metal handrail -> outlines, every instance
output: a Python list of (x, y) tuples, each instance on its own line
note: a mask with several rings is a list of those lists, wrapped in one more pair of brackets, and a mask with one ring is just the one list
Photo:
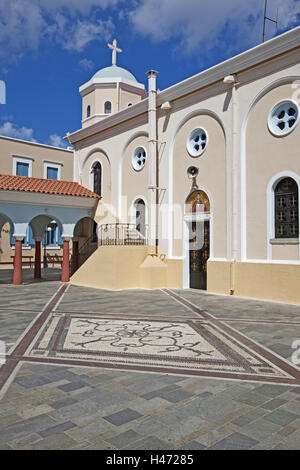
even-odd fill
[[(94, 235), (91, 235), (90, 237), (86, 239), (84, 243), (80, 246), (79, 250), (79, 254), (86, 254), (89, 250), (92, 243), (97, 243), (97, 239), (96, 241)], [(88, 251), (85, 251), (86, 250)]]
[(147, 237), (148, 227), (146, 224), (144, 227), (144, 234), (140, 232), (137, 228), (135, 224), (123, 223), (117, 223), (113, 224), (104, 224), (100, 225), (98, 229), (99, 239), (99, 245), (147, 245)]

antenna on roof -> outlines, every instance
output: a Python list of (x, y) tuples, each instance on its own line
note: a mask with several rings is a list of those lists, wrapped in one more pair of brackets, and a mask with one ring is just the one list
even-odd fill
[(277, 16), (276, 20), (267, 16), (267, 8), (268, 0), (265, 0), (264, 17), (263, 29), (262, 42), (265, 42), (266, 30), (266, 25), (267, 21), (269, 21), (275, 24), (276, 24), (276, 35), (278, 31), (278, 7), (277, 10)]

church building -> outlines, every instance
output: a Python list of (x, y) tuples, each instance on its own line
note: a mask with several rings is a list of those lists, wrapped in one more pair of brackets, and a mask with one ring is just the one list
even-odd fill
[(82, 129), (68, 135), (67, 139), (74, 147), (74, 173), (76, 181), (101, 195), (102, 199), (95, 216), (98, 225), (99, 247), (74, 275), (71, 282), (109, 288), (150, 287), (198, 288), (217, 293), (300, 303), (299, 212), (298, 193), (300, 184), (299, 125), (300, 77), (299, 50), (300, 27), (286, 33), (166, 89), (157, 92), (157, 71), (148, 71), (148, 95), (130, 72), (116, 65), (116, 56), (119, 51), (115, 40), (111, 46), (113, 56), (112, 65), (102, 69), (80, 88), (82, 99)]
[[(90, 233), (81, 242), (86, 245), (93, 235), (94, 249), (72, 270), (71, 283), (107, 289), (140, 288), (192, 288), (214, 293), (296, 303), (300, 303), (300, 254), (299, 231), (300, 139), (300, 67), (299, 60), (300, 26), (161, 91), (157, 89), (158, 71), (148, 71), (148, 88), (138, 82), (132, 73), (117, 65), (117, 54), (122, 52), (115, 39), (109, 46), (112, 52), (112, 65), (101, 69), (78, 89), (82, 97), (82, 128), (64, 137), (74, 149), (73, 172), (74, 184), (87, 189), (90, 204), (81, 205), (80, 218), (90, 219)], [(68, 228), (68, 240), (77, 242), (80, 237), (76, 216)]]

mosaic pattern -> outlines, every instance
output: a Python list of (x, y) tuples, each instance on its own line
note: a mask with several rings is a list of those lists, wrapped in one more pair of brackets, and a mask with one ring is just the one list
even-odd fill
[(128, 365), (162, 367), (181, 369), (187, 371), (211, 371), (215, 373), (226, 371), (232, 373), (256, 375), (275, 377), (290, 377), (286, 373), (265, 360), (244, 345), (220, 330), (208, 322), (200, 321), (173, 322), (130, 320), (93, 316), (84, 316), (55, 313), (50, 319), (30, 352), (30, 356), (67, 359), (74, 359), (96, 361), (100, 363), (111, 363)]

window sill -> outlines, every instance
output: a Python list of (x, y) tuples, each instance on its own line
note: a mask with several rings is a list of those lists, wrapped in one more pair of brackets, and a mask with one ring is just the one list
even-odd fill
[(273, 245), (296, 245), (300, 244), (300, 239), (298, 238), (273, 238), (275, 239), (270, 239), (270, 244)]

